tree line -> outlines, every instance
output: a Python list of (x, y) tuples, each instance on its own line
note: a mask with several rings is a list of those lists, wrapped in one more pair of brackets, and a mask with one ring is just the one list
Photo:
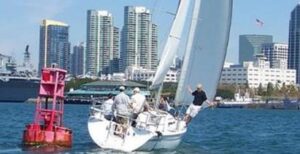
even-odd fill
[(280, 84), (278, 83), (274, 85), (273, 83), (269, 82), (266, 87), (262, 87), (264, 86), (260, 83), (258, 87), (259, 88), (251, 88), (247, 85), (249, 84), (241, 85), (232, 85), (234, 84), (219, 85), (216, 95), (226, 99), (233, 99), (234, 97), (234, 93), (238, 92), (238, 90), (240, 90), (242, 96), (245, 92), (249, 92), (250, 96), (254, 98), (255, 97), (263, 99), (282, 99), (286, 97), (291, 98), (297, 99), (300, 98), (300, 92), (299, 94), (300, 89), (294, 85), (287, 85), (284, 83)]
[[(224, 99), (233, 99), (235, 93), (240, 92), (242, 96), (247, 92), (249, 93), (251, 97), (255, 97), (263, 99), (281, 99), (287, 97), (296, 99), (300, 98), (300, 88), (295, 86), (296, 85), (287, 85), (283, 82), (282, 84), (278, 83), (274, 85), (273, 83), (269, 82), (267, 85), (267, 87), (263, 87), (263, 85), (259, 84), (258, 88), (250, 88), (248, 84), (241, 85), (229, 84), (220, 84), (217, 89), (216, 96), (220, 96)], [(83, 84), (96, 81), (96, 80), (86, 78), (84, 79), (72, 79), (71, 81), (67, 82), (65, 90), (68, 91), (72, 88), (77, 89)], [(171, 98), (175, 98), (178, 83), (164, 83), (163, 87), (162, 94)], [(141, 81), (140, 83), (149, 86), (151, 83)]]

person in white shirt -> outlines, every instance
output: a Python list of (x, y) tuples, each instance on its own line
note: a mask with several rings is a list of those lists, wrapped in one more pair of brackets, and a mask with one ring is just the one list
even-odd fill
[[(140, 90), (137, 86), (135, 89), (134, 87), (132, 98), (131, 96), (131, 101), (130, 105), (132, 109), (132, 119), (135, 120), (136, 120), (138, 116), (139, 113), (143, 112), (146, 101), (146, 99), (144, 95), (140, 94)], [(137, 124), (135, 123), (137, 122), (133, 121), (132, 126), (134, 126)]]
[(126, 130), (127, 132), (128, 120), (129, 118), (131, 113), (129, 111), (129, 106), (130, 100), (129, 96), (124, 93), (125, 89), (124, 85), (119, 88), (120, 93), (117, 96), (116, 95), (112, 106), (112, 110), (115, 116), (117, 123), (121, 124), (121, 127), (117, 125), (115, 129), (115, 133), (122, 138), (124, 138), (125, 134)]
[(104, 102), (102, 106), (104, 111), (105, 118), (109, 120), (111, 120), (113, 117), (112, 106), (114, 102), (113, 100), (113, 96), (110, 92), (108, 95), (108, 99)]
[(140, 94), (140, 90), (137, 86), (136, 88), (134, 88), (132, 97), (131, 98), (131, 103), (130, 103), (133, 110), (133, 113), (137, 114), (143, 111), (143, 109), (146, 99), (144, 95)]
[(129, 106), (130, 100), (129, 96), (124, 93), (125, 89), (124, 85), (123, 87), (122, 85), (119, 89), (120, 93), (116, 96), (115, 97), (112, 108), (113, 112), (115, 111), (118, 113), (116, 114), (124, 115), (128, 115), (129, 113)]

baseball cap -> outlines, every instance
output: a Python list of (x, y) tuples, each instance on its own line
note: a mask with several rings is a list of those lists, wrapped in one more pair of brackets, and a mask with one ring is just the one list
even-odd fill
[(140, 91), (140, 90), (137, 86), (136, 89), (135, 87), (133, 91), (139, 93)]
[(119, 89), (120, 90), (125, 90), (125, 87), (124, 86), (120, 86)]

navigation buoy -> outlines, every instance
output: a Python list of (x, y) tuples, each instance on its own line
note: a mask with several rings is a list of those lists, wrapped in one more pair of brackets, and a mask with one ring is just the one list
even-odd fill
[(63, 128), (64, 98), (65, 77), (67, 71), (62, 69), (56, 68), (42, 68), (42, 74), (40, 84), (39, 94), (36, 103), (34, 122), (30, 124), (26, 125), (23, 135), (23, 144), (26, 146), (43, 146), (52, 145), (62, 147), (72, 147), (72, 131), (64, 126)]

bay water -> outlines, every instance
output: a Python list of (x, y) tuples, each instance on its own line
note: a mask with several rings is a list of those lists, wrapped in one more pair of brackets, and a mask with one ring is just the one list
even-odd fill
[[(200, 154), (246, 153), (300, 153), (300, 110), (277, 110), (255, 109), (217, 109), (206, 109), (199, 113), (192, 121), (180, 145), (173, 151), (134, 152), (137, 153), (175, 153)], [(24, 150), (21, 145), (23, 131), (26, 124), (33, 122), (35, 104), (15, 103), (0, 103), (0, 153), (41, 153), (36, 151)], [(64, 125), (73, 130), (73, 144), (72, 148), (59, 151), (55, 151), (52, 153), (121, 153), (117, 151), (104, 150), (96, 146), (93, 142), (88, 133), (87, 126), (87, 121), (89, 113), (89, 105), (75, 105), (65, 104)]]

